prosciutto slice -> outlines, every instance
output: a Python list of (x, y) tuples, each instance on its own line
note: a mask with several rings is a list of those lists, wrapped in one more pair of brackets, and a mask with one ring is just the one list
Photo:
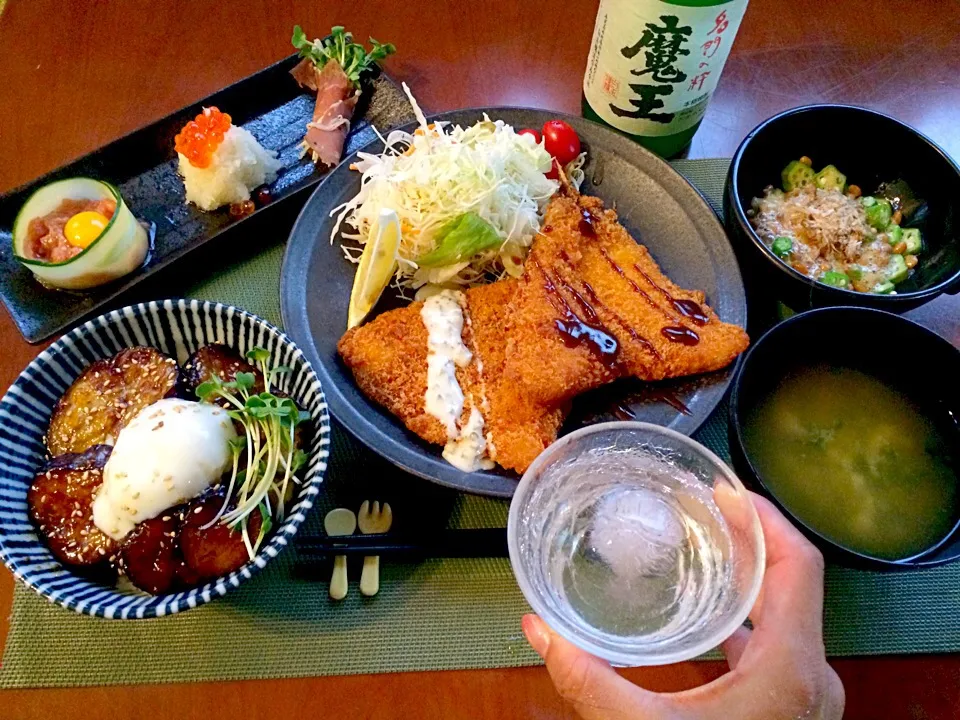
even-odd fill
[(290, 73), (301, 86), (318, 92), (312, 120), (307, 125), (304, 145), (315, 161), (330, 166), (336, 165), (340, 160), (354, 110), (360, 94), (336, 60), (329, 60), (321, 70), (310, 59), (304, 59)]

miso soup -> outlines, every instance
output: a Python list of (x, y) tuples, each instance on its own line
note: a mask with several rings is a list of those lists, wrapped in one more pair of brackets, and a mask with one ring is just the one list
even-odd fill
[(761, 403), (745, 425), (745, 443), (751, 459), (768, 489), (801, 520), (838, 544), (875, 557), (891, 560), (908, 558), (936, 544), (951, 530), (957, 518), (957, 472), (954, 455), (956, 440), (901, 393), (876, 378), (853, 369), (816, 366), (794, 371)]

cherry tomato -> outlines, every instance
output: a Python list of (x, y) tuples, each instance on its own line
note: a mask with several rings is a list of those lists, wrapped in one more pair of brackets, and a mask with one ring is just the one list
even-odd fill
[(548, 179), (555, 180), (559, 180), (558, 163), (557, 159), (552, 159), (551, 168), (545, 175)]
[(545, 142), (545, 150), (559, 162), (561, 166), (565, 166), (580, 154), (580, 140), (575, 130), (567, 123), (561, 120), (551, 120), (544, 124), (542, 131)]
[(541, 133), (535, 129), (530, 128), (526, 128), (521, 130), (516, 134), (521, 135), (530, 135), (538, 145), (541, 141)]

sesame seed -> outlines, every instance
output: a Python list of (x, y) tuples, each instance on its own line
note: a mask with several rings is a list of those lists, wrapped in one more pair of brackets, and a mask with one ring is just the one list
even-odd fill
[(194, 514), (198, 514), (202, 511), (203, 507), (201, 506), (199, 506), (194, 509)]

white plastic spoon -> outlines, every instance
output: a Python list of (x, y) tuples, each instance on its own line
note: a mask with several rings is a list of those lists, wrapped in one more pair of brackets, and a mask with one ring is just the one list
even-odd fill
[[(351, 510), (344, 508), (337, 508), (327, 513), (324, 519), (324, 527), (328, 536), (334, 537), (351, 535), (356, 531), (357, 521), (355, 514)], [(348, 593), (347, 558), (343, 555), (337, 555), (334, 560), (334, 564), (329, 591), (330, 597), (335, 600), (342, 600)]]

